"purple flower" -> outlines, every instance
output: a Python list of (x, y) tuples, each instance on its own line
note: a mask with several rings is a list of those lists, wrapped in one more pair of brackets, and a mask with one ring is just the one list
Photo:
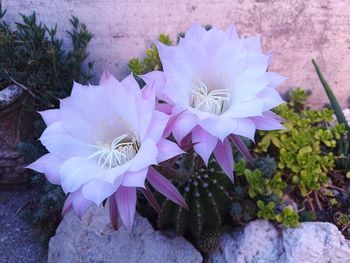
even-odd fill
[(145, 179), (156, 189), (178, 204), (186, 206), (185, 202), (175, 187), (152, 167), (183, 152), (176, 144), (163, 138), (164, 130), (169, 120), (169, 116), (155, 109), (155, 100), (152, 86), (146, 86), (142, 91), (132, 75), (119, 82), (105, 71), (99, 86), (85, 86), (75, 83), (70, 97), (61, 100), (59, 109), (48, 110), (40, 113), (48, 126), (39, 139), (49, 152), (41, 158), (27, 167), (45, 174), (50, 182), (61, 185), (65, 193), (69, 194), (63, 210), (65, 211), (72, 207), (80, 217), (92, 203), (99, 205), (107, 198), (111, 199), (109, 204), (117, 207), (110, 207), (113, 222), (119, 214), (124, 224), (131, 230), (136, 204), (136, 187), (141, 187), (147, 199), (152, 202), (153, 195), (145, 188)]
[(279, 94), (275, 89), (285, 78), (273, 72), (267, 72), (271, 56), (262, 54), (259, 37), (239, 38), (236, 31), (232, 26), (225, 32), (215, 28), (208, 31), (195, 23), (179, 42), (178, 46), (167, 46), (159, 42), (156, 43), (163, 68), (163, 72), (153, 72), (144, 76), (147, 83), (156, 82), (156, 91), (158, 98), (173, 106), (172, 114), (178, 117), (171, 124), (169, 128), (176, 140), (180, 145), (184, 138), (190, 136), (195, 150), (207, 164), (210, 156), (213, 152), (218, 162), (226, 174), (233, 180), (233, 160), (230, 140), (239, 148), (243, 147), (239, 136), (244, 136), (253, 140), (256, 129), (266, 130), (283, 129), (280, 118), (269, 110), (283, 102)]

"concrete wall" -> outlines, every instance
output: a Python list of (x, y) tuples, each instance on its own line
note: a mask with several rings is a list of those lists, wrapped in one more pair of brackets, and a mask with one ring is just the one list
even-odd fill
[(119, 77), (125, 76), (128, 72), (126, 64), (130, 58), (142, 56), (145, 49), (159, 33), (169, 34), (175, 39), (178, 32), (187, 30), (192, 21), (224, 28), (233, 22), (242, 36), (261, 35), (264, 50), (275, 54), (271, 69), (290, 78), (280, 89), (285, 90), (290, 87), (300, 86), (314, 90), (310, 103), (315, 106), (320, 106), (326, 102), (326, 98), (314, 72), (311, 62), (311, 58), (315, 58), (319, 63), (341, 102), (345, 107), (350, 91), (350, 4), (348, 0), (188, 0), (176, 1), (154, 0), (13, 0), (3, 0), (3, 4), (8, 10), (7, 19), (11, 20), (18, 19), (17, 13), (28, 13), (36, 11), (40, 19), (46, 23), (53, 24), (58, 23), (61, 29), (60, 34), (65, 35), (64, 30), (68, 25), (68, 18), (73, 14), (79, 17), (96, 36), (90, 46), (91, 57), (96, 60), (98, 75), (105, 66)]

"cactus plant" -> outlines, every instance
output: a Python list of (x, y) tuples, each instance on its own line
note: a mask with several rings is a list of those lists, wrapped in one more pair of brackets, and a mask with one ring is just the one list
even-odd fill
[(203, 253), (207, 253), (206, 254), (214, 252), (219, 249), (220, 245), (220, 234), (217, 228), (207, 227), (208, 226), (204, 227), (200, 236), (197, 241), (197, 246), (199, 250)]
[[(219, 169), (217, 164), (213, 158), (209, 163), (208, 167), (202, 166), (199, 168), (195, 167), (199, 159), (196, 155), (188, 155), (180, 158), (178, 162), (180, 175), (175, 176), (174, 182), (185, 199), (189, 206), (189, 210), (179, 207), (167, 199), (163, 200), (161, 207), (162, 211), (158, 219), (158, 225), (163, 229), (170, 226), (174, 227), (177, 234), (181, 235), (188, 231), (196, 240), (201, 236), (203, 227), (206, 225), (214, 228), (218, 228), (222, 221), (222, 215), (226, 213), (232, 199), (227, 188), (232, 188), (232, 184), (225, 174)], [(187, 165), (190, 164), (190, 169)]]

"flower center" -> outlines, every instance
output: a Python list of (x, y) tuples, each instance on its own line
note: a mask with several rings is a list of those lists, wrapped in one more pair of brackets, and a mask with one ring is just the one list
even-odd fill
[(205, 112), (209, 112), (214, 114), (219, 115), (228, 109), (230, 101), (230, 92), (226, 89), (218, 89), (210, 90), (205, 83), (198, 79), (195, 79), (192, 83), (190, 90), (192, 94), (190, 98), (190, 105), (195, 109)]
[(88, 157), (88, 159), (98, 158), (98, 166), (102, 168), (106, 167), (110, 169), (119, 165), (121, 165), (130, 160), (136, 155), (139, 149), (139, 144), (135, 136), (128, 134), (123, 134), (114, 139), (111, 143), (96, 145), (92, 146), (97, 149), (93, 154)]

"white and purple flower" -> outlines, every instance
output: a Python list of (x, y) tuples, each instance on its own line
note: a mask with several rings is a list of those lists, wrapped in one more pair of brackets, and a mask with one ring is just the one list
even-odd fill
[(126, 226), (129, 230), (132, 226), (136, 202), (136, 188), (140, 187), (148, 200), (156, 207), (153, 196), (145, 187), (145, 179), (157, 190), (178, 204), (187, 207), (185, 202), (175, 187), (152, 167), (152, 166), (184, 152), (174, 143), (162, 137), (169, 119), (168, 115), (155, 110), (155, 100), (152, 87), (148, 86), (141, 90), (132, 75), (119, 82), (105, 71), (99, 86), (85, 86), (75, 83), (70, 97), (61, 100), (59, 109), (48, 110), (40, 113), (48, 126), (40, 139), (49, 152), (41, 158), (27, 167), (45, 174), (50, 182), (61, 185), (65, 193), (69, 194), (64, 207), (64, 212), (72, 207), (80, 217), (92, 203), (99, 205), (109, 197), (112, 223), (116, 226), (116, 217), (118, 213)]
[(273, 72), (267, 72), (271, 56), (262, 54), (259, 37), (239, 38), (235, 29), (231, 26), (226, 32), (213, 28), (208, 31), (195, 23), (179, 42), (178, 46), (167, 46), (159, 42), (156, 43), (163, 68), (163, 72), (151, 72), (143, 77), (147, 80), (156, 82), (157, 97), (172, 106), (172, 115), (177, 117), (168, 128), (180, 146), (185, 137), (191, 139), (195, 150), (207, 165), (209, 157), (213, 153), (225, 173), (233, 180), (233, 163), (231, 141), (244, 153), (248, 155), (239, 136), (243, 136), (253, 140), (256, 129), (266, 130), (281, 129), (285, 128), (280, 124), (281, 119), (270, 110), (283, 102), (279, 94), (275, 89), (285, 78)]

